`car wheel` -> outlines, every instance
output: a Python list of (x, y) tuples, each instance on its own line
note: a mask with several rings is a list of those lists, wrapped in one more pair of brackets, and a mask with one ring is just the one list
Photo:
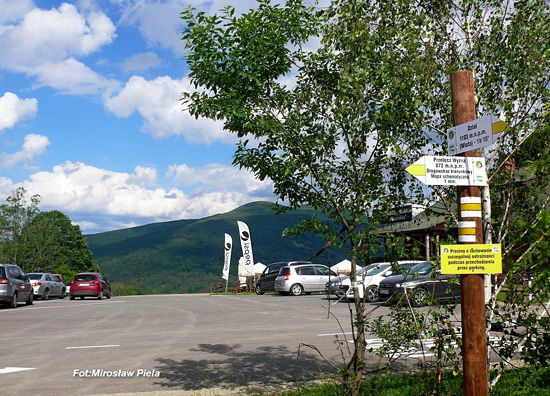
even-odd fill
[(18, 302), (18, 296), (16, 292), (13, 297), (10, 306), (9, 304), (10, 308), (17, 308)]
[(33, 305), (34, 303), (34, 294), (35, 293), (31, 292), (27, 301), (26, 300), (26, 305)]
[(43, 293), (42, 298), (44, 300), (48, 300), (49, 298), (49, 289), (45, 289)]
[(293, 284), (290, 288), (290, 294), (292, 294), (294, 296), (298, 296), (302, 294), (303, 290), (303, 289), (302, 285), (298, 284)]
[(109, 299), (111, 298), (111, 293), (110, 291), (108, 295), (106, 295), (106, 298)]
[(421, 287), (419, 287), (413, 291), (411, 301), (414, 306), (419, 307), (423, 306), (427, 304), (429, 300), (429, 292), (425, 289)]
[(103, 297), (103, 290), (101, 290), (97, 298), (99, 300), (101, 300)]
[(264, 293), (261, 289), (261, 285), (256, 285), (255, 289), (255, 293), (258, 295), (263, 295)]
[(59, 297), (60, 299), (64, 299), (66, 296), (66, 290), (64, 289), (63, 288)]
[(76, 298), (74, 296), (70, 296), (70, 300), (74, 300)]
[(80, 299), (83, 300), (84, 300), (84, 296), (81, 296)]
[(371, 286), (366, 289), (366, 301), (370, 303), (379, 301), (378, 300), (378, 287), (376, 286)]

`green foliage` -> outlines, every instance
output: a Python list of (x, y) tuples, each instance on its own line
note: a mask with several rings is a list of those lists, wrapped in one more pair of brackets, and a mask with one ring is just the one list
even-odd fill
[(64, 264), (54, 268), (51, 272), (53, 273), (60, 274), (63, 278), (67, 286), (69, 286), (71, 282), (74, 277), (79, 271), (72, 270), (68, 265), (69, 264)]
[[(358, 394), (364, 396), (376, 394), (378, 396), (419, 396), (436, 395), (436, 376), (419, 373), (408, 374), (396, 375), (392, 374), (373, 377), (366, 380), (362, 383)], [(491, 392), (490, 396), (550, 396), (550, 371), (548, 367), (539, 369), (524, 369), (508, 370), (504, 373), (503, 378)], [(345, 390), (341, 384), (327, 381), (318, 385), (304, 386), (297, 390), (282, 392), (282, 396), (340, 396), (344, 394)], [(462, 375), (455, 375), (447, 371), (443, 373), (439, 396), (463, 396)]]
[(34, 195), (29, 198), (27, 196), (27, 192), (22, 186), (13, 191), (12, 195), (6, 198), (7, 203), (0, 205), (0, 254), (2, 262), (13, 263), (18, 263), (24, 246), (22, 242), (22, 232), (25, 227), (39, 211), (38, 206), (40, 199), (40, 195)]
[(66, 267), (75, 273), (86, 271), (99, 271), (99, 266), (93, 261), (92, 253), (88, 248), (88, 242), (82, 234), (79, 225), (73, 225), (70, 219), (62, 212), (54, 210), (37, 214), (24, 228), (21, 234), (21, 238), (24, 242), (24, 255), (20, 256), (19, 263), (25, 269), (34, 271), (53, 272), (56, 267)]
[(111, 288), (111, 292), (112, 296), (125, 296), (138, 295), (139, 293), (138, 289), (136, 287), (120, 283), (115, 282), (110, 284)]

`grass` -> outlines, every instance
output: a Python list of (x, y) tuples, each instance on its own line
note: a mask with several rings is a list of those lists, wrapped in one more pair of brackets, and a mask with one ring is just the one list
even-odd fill
[[(393, 396), (413, 396), (436, 395), (435, 375), (431, 373), (426, 374), (398, 375), (390, 374), (371, 378), (363, 382), (360, 395)], [(531, 369), (507, 370), (490, 394), (492, 396), (550, 396), (550, 367)], [(281, 393), (282, 396), (340, 396), (344, 394), (343, 385), (332, 382), (326, 382), (316, 386), (305, 386), (296, 390)], [(445, 373), (441, 383), (440, 396), (463, 396), (462, 376)]]

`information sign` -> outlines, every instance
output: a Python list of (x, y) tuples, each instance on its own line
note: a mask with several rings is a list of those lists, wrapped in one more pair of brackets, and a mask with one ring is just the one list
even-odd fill
[(469, 186), (487, 186), (487, 179), (485, 167), (485, 159), (481, 157), (440, 156), (424, 156), (408, 167), (406, 171), (427, 185), (446, 185)]
[(448, 154), (453, 155), (491, 145), (495, 142), (507, 125), (508, 123), (490, 115), (466, 123), (455, 126), (447, 130)]
[(502, 249), (500, 244), (462, 244), (458, 245), (441, 245), (441, 274), (494, 274), (502, 272)]

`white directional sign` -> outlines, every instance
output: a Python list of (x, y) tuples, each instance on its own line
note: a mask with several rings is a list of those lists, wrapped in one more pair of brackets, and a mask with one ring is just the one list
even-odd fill
[(507, 125), (508, 123), (490, 115), (454, 127), (447, 130), (448, 154), (453, 155), (491, 145), (495, 142)]
[(441, 156), (424, 156), (408, 167), (406, 171), (427, 185), (446, 185), (469, 186), (487, 186), (487, 177), (485, 167), (485, 159), (482, 157)]

